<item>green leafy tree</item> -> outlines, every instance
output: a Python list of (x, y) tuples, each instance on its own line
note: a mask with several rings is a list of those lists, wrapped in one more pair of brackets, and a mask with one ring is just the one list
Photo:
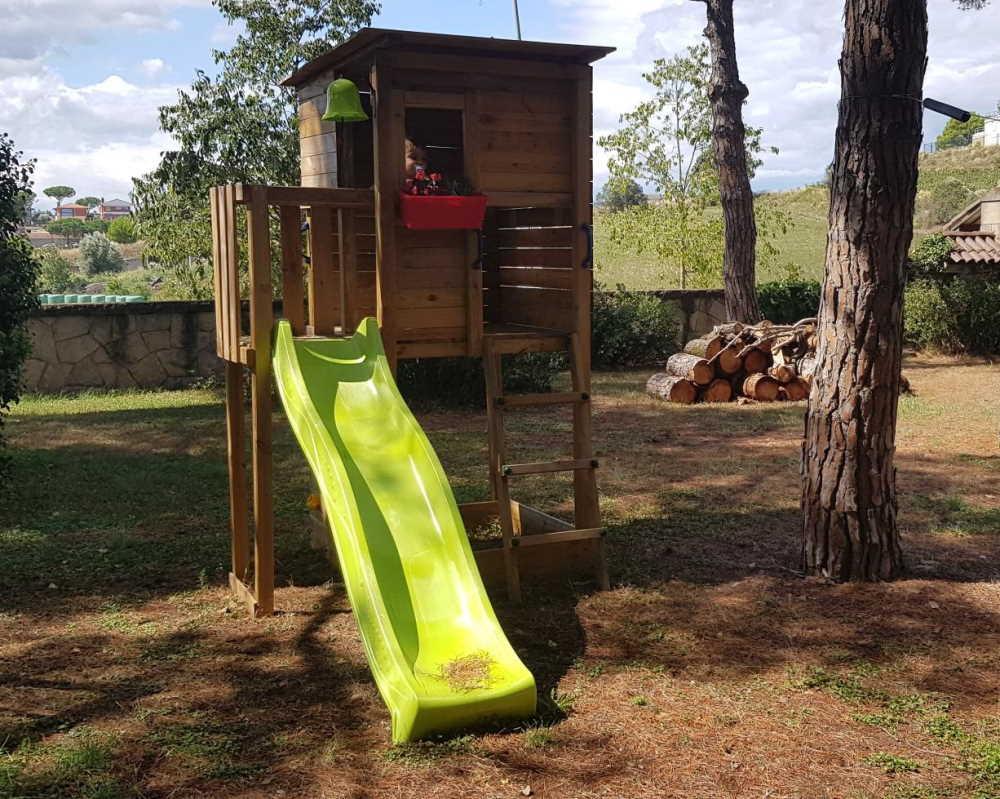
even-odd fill
[(965, 123), (955, 119), (949, 119), (941, 133), (936, 140), (937, 150), (970, 145), (974, 134), (983, 130), (985, 125), (984, 117), (974, 112)]
[(34, 211), (33, 207), (36, 197), (35, 193), (28, 188), (18, 193), (15, 202), (20, 218), (22, 224), (31, 224), (32, 218)]
[(94, 208), (101, 204), (102, 199), (94, 196), (85, 196), (83, 197), (77, 197), (75, 201), (77, 204), (85, 206), (89, 210)]
[(110, 222), (106, 231), (109, 239), (119, 244), (132, 243), (137, 240), (135, 220), (130, 216), (123, 216), (115, 219)]
[(911, 250), (909, 256), (909, 273), (910, 277), (931, 276), (944, 272), (953, 248), (952, 241), (946, 236), (939, 234), (932, 234), (923, 237)]
[(61, 206), (61, 202), (65, 199), (72, 197), (76, 194), (75, 189), (69, 186), (61, 185), (55, 185), (43, 189), (43, 194), (56, 200), (57, 202), (57, 207)]
[(67, 246), (73, 241), (78, 240), (88, 231), (83, 219), (73, 218), (57, 219), (47, 224), (45, 228), (47, 232), (56, 236), (60, 235), (65, 237), (65, 242)]
[(84, 287), (85, 281), (74, 269), (69, 260), (57, 250), (52, 248), (47, 248), (42, 251), (39, 260), (40, 264), (39, 283), (40, 290), (47, 293), (62, 293), (79, 291)]
[[(719, 184), (711, 150), (711, 110), (707, 88), (711, 72), (707, 45), (689, 47), (686, 54), (669, 59), (658, 59), (643, 77), (654, 88), (654, 96), (621, 117), (621, 129), (598, 140), (599, 145), (609, 152), (609, 170), (614, 181), (634, 181), (651, 186), (662, 197), (646, 206), (633, 206), (620, 212), (600, 215), (599, 223), (606, 226), (612, 243), (634, 253), (654, 253), (661, 262), (674, 265), (680, 274), (681, 288), (719, 286), (721, 279), (724, 244), (722, 219), (719, 210)], [(766, 240), (775, 228), (787, 226), (787, 218), (772, 209), (757, 209), (758, 238), (763, 240), (758, 251), (769, 252)], [(761, 162), (761, 129), (747, 128), (748, 167), (751, 174)]]
[[(19, 232), (23, 211), (21, 194), (30, 191), (34, 162), (23, 160), (23, 153), (15, 149), (12, 139), (5, 133), (0, 133), (0, 427), (10, 407), (20, 397), (23, 365), (30, 351), (30, 342), (26, 327), (27, 317), (37, 307), (36, 286), (38, 265), (34, 259), (30, 242)], [(1, 461), (0, 470), (6, 471), (9, 463)]]
[(600, 208), (612, 211), (620, 211), (629, 207), (647, 204), (647, 199), (640, 185), (633, 179), (609, 179), (597, 194), (597, 204)]
[(84, 236), (79, 244), (80, 264), (85, 275), (92, 275), (107, 272), (119, 272), (125, 267), (125, 261), (121, 253), (105, 234), (97, 231)]
[[(335, 46), (370, 21), (381, 5), (374, 0), (212, 0), (228, 24), (242, 31), (231, 48), (212, 52), (218, 72), (214, 77), (199, 69), (190, 88), (179, 93), (177, 103), (160, 108), (160, 127), (177, 141), (177, 149), (165, 152), (159, 165), (152, 173), (134, 181), (138, 235), (147, 241), (163, 267), (185, 271), (190, 279), (209, 268), (204, 264), (193, 266), (192, 257), (210, 258), (211, 244), (206, 194), (210, 186), (231, 182), (294, 184), (298, 182), (298, 125), (293, 91), (278, 84), (297, 67)], [(190, 233), (180, 227), (184, 218), (192, 220), (200, 240), (193, 244)], [(180, 236), (184, 243), (174, 244), (160, 236)]]

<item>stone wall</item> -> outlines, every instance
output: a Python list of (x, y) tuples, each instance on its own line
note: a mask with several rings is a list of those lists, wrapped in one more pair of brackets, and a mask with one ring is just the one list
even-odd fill
[[(178, 388), (204, 378), (220, 376), (224, 367), (215, 354), (215, 322), (212, 302), (151, 302), (130, 304), (43, 306), (29, 321), (29, 331), (33, 341), (33, 351), (26, 365), (25, 378), (27, 391), (49, 393), (96, 388)], [(674, 308), (679, 321), (677, 341), (679, 345), (723, 321), (725, 316), (721, 290), (654, 292), (662, 301)]]
[(202, 378), (220, 375), (223, 365), (215, 354), (215, 329), (213, 304), (209, 302), (152, 302), (131, 304), (45, 306), (29, 320), (28, 327), (33, 343), (33, 350), (26, 365), (25, 380), (28, 391), (47, 392), (74, 391), (89, 388), (128, 388), (181, 387)]

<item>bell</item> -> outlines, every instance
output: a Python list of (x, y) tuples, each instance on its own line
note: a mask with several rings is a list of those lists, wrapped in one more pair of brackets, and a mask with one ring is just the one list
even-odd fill
[(328, 85), (326, 110), (322, 117), (323, 121), (346, 122), (354, 122), (365, 121), (369, 119), (362, 107), (358, 88), (354, 82), (345, 78), (339, 78)]

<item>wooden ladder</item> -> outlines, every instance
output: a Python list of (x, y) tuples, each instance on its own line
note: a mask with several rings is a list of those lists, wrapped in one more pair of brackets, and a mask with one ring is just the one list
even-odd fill
[[(609, 585), (595, 474), (598, 462), (593, 456), (589, 372), (584, 368), (578, 334), (572, 333), (563, 337), (568, 354), (572, 384), (572, 391), (533, 394), (505, 395), (503, 391), (502, 350), (490, 335), (483, 336), (483, 348), (489, 441), (491, 489), (497, 504), (502, 534), (503, 560), (509, 598), (516, 603), (521, 601), (519, 551), (525, 546), (597, 539), (598, 554), (595, 569), (597, 582), (604, 591)], [(506, 412), (522, 408), (556, 405), (573, 405), (573, 450), (571, 459), (526, 463), (508, 463), (504, 420)], [(574, 528), (524, 536), (515, 523), (509, 481), (517, 476), (572, 471), (574, 475)]]

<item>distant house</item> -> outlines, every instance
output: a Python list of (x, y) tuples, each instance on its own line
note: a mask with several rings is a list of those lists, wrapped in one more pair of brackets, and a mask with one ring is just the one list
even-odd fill
[(1000, 188), (988, 193), (955, 216), (946, 224), (943, 234), (952, 241), (952, 250), (950, 258), (955, 272), (977, 271), (983, 269), (1000, 269)]
[(86, 219), (88, 212), (87, 206), (71, 203), (58, 206), (53, 212), (56, 219), (66, 219), (75, 218)]
[(109, 221), (119, 217), (131, 215), (131, 206), (128, 202), (118, 199), (113, 199), (101, 203), (98, 208), (98, 214), (101, 220)]
[(983, 132), (983, 144), (986, 146), (1000, 146), (1000, 119), (986, 119)]

